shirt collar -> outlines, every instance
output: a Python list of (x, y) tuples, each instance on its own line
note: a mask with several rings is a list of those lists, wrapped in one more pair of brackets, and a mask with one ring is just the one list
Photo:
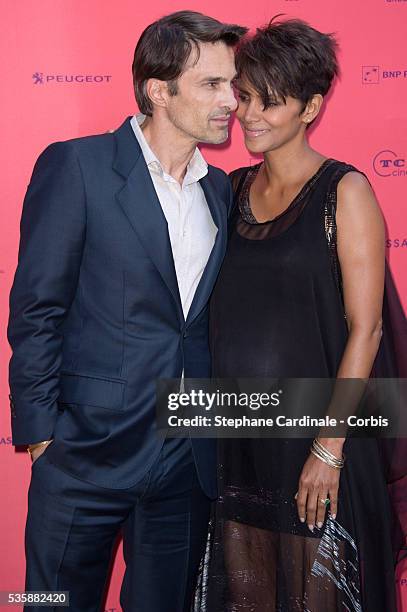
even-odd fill
[[(140, 126), (147, 116), (139, 112), (138, 114), (133, 116), (130, 122), (143, 154), (146, 163), (150, 170), (160, 175), (164, 180), (171, 181), (175, 181), (175, 179), (167, 174), (164, 170), (159, 160), (150, 147)], [(197, 146), (188, 165), (185, 177), (183, 183), (185, 186), (201, 180), (208, 172), (208, 165)]]

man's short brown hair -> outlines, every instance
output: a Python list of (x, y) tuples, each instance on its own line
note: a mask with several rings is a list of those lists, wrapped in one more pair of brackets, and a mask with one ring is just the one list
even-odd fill
[(213, 18), (194, 11), (179, 11), (166, 16), (148, 26), (142, 34), (136, 47), (132, 67), (135, 96), (141, 112), (151, 117), (153, 110), (153, 106), (146, 92), (147, 79), (154, 78), (168, 82), (170, 93), (174, 96), (177, 92), (176, 80), (182, 73), (194, 47), (197, 52), (197, 62), (199, 58), (199, 43), (211, 43), (222, 42), (229, 46), (233, 46), (237, 44), (243, 35), (247, 32), (247, 28), (236, 25), (222, 23)]

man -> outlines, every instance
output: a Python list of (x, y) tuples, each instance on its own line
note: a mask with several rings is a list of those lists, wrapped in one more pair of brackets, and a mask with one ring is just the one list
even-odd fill
[(136, 99), (143, 114), (126, 120), (116, 132), (52, 144), (38, 159), (24, 203), (19, 260), (10, 299), (9, 341), (13, 351), (10, 368), (13, 445), (28, 445), (33, 461), (26, 532), (26, 590), (64, 590), (70, 593), (70, 611), (88, 612), (100, 609), (114, 541), (122, 527), (126, 568), (120, 599), (125, 612), (175, 612), (189, 610), (196, 572), (205, 542), (210, 500), (216, 497), (215, 440), (160, 439), (155, 425), (155, 381), (160, 378), (210, 376), (207, 303), (225, 253), (227, 216), (231, 203), (231, 188), (224, 172), (207, 165), (197, 147), (197, 142), (222, 143), (227, 139), (230, 116), (237, 105), (231, 87), (235, 74), (233, 47), (246, 30), (185, 10), (160, 19), (145, 30), (136, 47), (133, 70)]

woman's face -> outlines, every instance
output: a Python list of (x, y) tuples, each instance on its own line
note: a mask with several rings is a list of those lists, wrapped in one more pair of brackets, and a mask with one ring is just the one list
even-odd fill
[(282, 101), (272, 105), (264, 110), (262, 101), (259, 95), (244, 78), (237, 82), (236, 89), (238, 104), (236, 115), (241, 125), (248, 150), (254, 153), (265, 153), (279, 148), (305, 132), (307, 121), (306, 112), (302, 113), (303, 105), (301, 101), (291, 97), (286, 97), (286, 104)]

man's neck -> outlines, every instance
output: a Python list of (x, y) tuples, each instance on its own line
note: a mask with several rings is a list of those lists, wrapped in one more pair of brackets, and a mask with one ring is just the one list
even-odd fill
[(183, 134), (167, 120), (163, 119), (159, 120), (155, 118), (147, 117), (140, 127), (149, 146), (160, 162), (165, 172), (176, 180), (182, 184), (186, 171), (187, 167), (193, 156), (196, 149), (197, 143), (194, 139)]

